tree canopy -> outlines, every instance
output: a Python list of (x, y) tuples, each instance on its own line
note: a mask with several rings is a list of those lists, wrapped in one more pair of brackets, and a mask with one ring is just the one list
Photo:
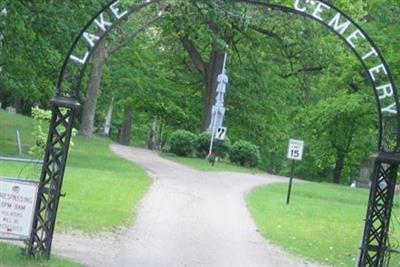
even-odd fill
[[(208, 126), (211, 108), (215, 97), (216, 78), (221, 69), (223, 53), (229, 53), (228, 74), (230, 78), (226, 102), (227, 108), (225, 122), (230, 140), (246, 139), (256, 144), (261, 148), (262, 168), (272, 173), (288, 173), (288, 162), (285, 157), (289, 138), (301, 138), (306, 142), (305, 158), (299, 166), (299, 175), (306, 179), (346, 183), (357, 177), (360, 164), (377, 149), (378, 121), (374, 94), (359, 61), (342, 41), (316, 22), (300, 16), (229, 1), (175, 1), (169, 1), (170, 6), (160, 5), (156, 8), (164, 11), (162, 19), (155, 21), (139, 34), (131, 36), (137, 30), (136, 23), (150, 19), (145, 16), (134, 16), (107, 38), (105, 45), (107, 55), (99, 82), (98, 101), (94, 123), (97, 129), (102, 127), (112, 99), (115, 103), (112, 125), (114, 129), (120, 129), (123, 123), (124, 111), (129, 109), (133, 118), (132, 141), (136, 144), (145, 144), (150, 125), (156, 121), (160, 140), (165, 141), (173, 130), (182, 129), (200, 133)], [(73, 39), (88, 20), (106, 1), (69, 0), (63, 1), (20, 1), (4, 0), (0, 6), (7, 8), (7, 16), (0, 16), (0, 27), (4, 35), (1, 62), (3, 69), (0, 78), (0, 100), (3, 106), (15, 106), (19, 112), (29, 114), (32, 106), (36, 104), (48, 109), (50, 98), (54, 95), (57, 77), (63, 60)], [(333, 3), (345, 11), (363, 27), (380, 47), (391, 68), (398, 84), (400, 72), (400, 60), (398, 56), (398, 45), (400, 41), (400, 2), (396, 0), (338, 0)], [(95, 59), (88, 70), (82, 89), (82, 102), (88, 101), (85, 96), (90, 79), (90, 73), (96, 66)], [(139, 1), (124, 1), (129, 4)]]

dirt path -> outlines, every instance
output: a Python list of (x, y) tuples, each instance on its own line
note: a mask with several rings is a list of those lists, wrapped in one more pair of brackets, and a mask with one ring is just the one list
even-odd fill
[(94, 236), (86, 236), (78, 234), (56, 235), (54, 250), (56, 254), (75, 259), (89, 266), (148, 267), (192, 267), (202, 266), (229, 267), (284, 266), (288, 267), (303, 266), (316, 266), (286, 253), (277, 247), (268, 243), (257, 231), (245, 205), (244, 194), (257, 185), (286, 181), (282, 178), (270, 175), (257, 175), (220, 172), (216, 173), (198, 171), (161, 158), (155, 153), (145, 150), (114, 145), (110, 148), (117, 154), (142, 166), (150, 172), (154, 178), (154, 183), (140, 205), (136, 220), (131, 227), (116, 234), (105, 233)]

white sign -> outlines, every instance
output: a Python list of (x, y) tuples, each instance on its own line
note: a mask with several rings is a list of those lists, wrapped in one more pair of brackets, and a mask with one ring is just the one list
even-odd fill
[(222, 127), (218, 128), (215, 134), (215, 138), (219, 140), (224, 140), (226, 136), (227, 130), (227, 128), (225, 127)]
[(35, 182), (16, 180), (0, 177), (0, 239), (7, 239), (26, 240), (30, 238), (31, 231), (34, 212), (38, 189), (38, 184)]
[(287, 157), (288, 159), (297, 160), (302, 160), (304, 145), (304, 141), (300, 140), (290, 139), (289, 142), (288, 152)]

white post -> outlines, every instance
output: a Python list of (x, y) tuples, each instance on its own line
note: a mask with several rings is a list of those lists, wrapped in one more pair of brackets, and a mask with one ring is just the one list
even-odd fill
[(210, 145), (209, 152), (206, 158), (210, 157), (212, 155), (213, 145), (215, 133), (216, 120), (214, 120), (212, 130)]
[(19, 155), (23, 154), (22, 153), (22, 147), (20, 135), (19, 130), (16, 131), (17, 136), (17, 140)]
[(110, 132), (112, 117), (113, 110), (114, 106), (114, 98), (112, 98), (105, 121), (103, 129), (103, 135), (105, 136), (109, 136)]

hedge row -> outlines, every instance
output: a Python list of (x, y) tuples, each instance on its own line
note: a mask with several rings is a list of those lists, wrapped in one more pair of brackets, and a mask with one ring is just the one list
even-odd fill
[[(224, 159), (229, 157), (231, 162), (242, 166), (255, 167), (260, 163), (260, 156), (259, 147), (247, 141), (239, 140), (232, 145), (229, 139), (227, 137), (224, 141), (220, 140), (214, 140), (213, 149), (214, 156)], [(188, 157), (196, 155), (196, 156), (204, 158), (208, 155), (209, 151), (211, 137), (210, 133), (204, 132), (197, 136), (190, 132), (183, 130), (177, 130), (170, 135), (170, 152), (171, 152), (179, 156)]]

